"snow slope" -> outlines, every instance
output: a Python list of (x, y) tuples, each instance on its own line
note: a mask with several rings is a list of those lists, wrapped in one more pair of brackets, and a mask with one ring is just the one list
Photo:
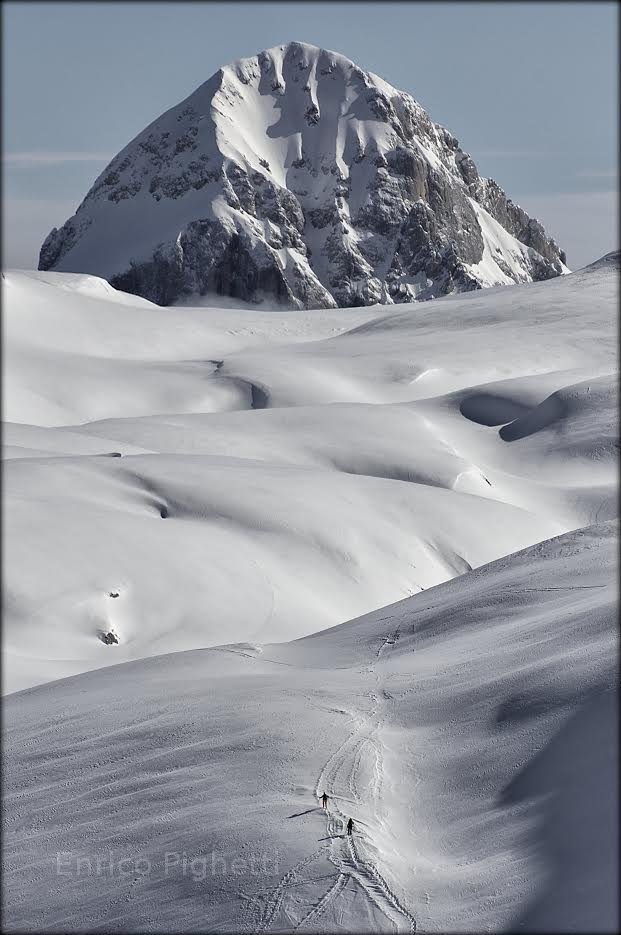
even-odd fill
[[(120, 293), (93, 277), (14, 271), (3, 274), (5, 360), (3, 374), (5, 469), (4, 689), (9, 691), (117, 662), (233, 641), (290, 639), (336, 625), (558, 533), (617, 517), (616, 342), (617, 265), (613, 259), (556, 280), (441, 299), (433, 303), (399, 307), (282, 312), (180, 308), (170, 311)], [(115, 629), (120, 643), (107, 646), (100, 638)]]
[[(563, 534), (349, 623), (291, 642), (267, 645), (233, 644), (125, 663), (18, 692), (5, 699), (4, 834), (4, 926), (6, 931), (441, 932), (480, 931), (618, 931), (617, 780), (617, 525), (607, 522)], [(319, 808), (318, 795), (329, 794), (329, 815)], [(351, 840), (342, 832), (347, 816), (355, 822)]]

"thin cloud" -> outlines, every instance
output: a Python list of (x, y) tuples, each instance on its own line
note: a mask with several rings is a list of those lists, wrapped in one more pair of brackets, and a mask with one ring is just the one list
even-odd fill
[(478, 157), (503, 158), (532, 158), (549, 157), (557, 155), (550, 151), (533, 150), (503, 149), (493, 149), (487, 150), (477, 150), (473, 153)]
[(582, 178), (601, 179), (616, 179), (618, 176), (618, 168), (610, 168), (608, 169), (591, 169), (581, 170), (576, 173), (576, 177)]
[(107, 163), (113, 158), (113, 154), (98, 152), (81, 152), (75, 151), (65, 152), (34, 151), (30, 152), (20, 152), (6, 153), (3, 157), (4, 168), (17, 169), (23, 169), (58, 166), (73, 162), (90, 163)]

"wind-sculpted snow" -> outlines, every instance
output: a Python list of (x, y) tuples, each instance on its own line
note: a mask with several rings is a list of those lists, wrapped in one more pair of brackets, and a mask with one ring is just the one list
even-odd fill
[(270, 312), (247, 308), (161, 308), (84, 274), (3, 273), (4, 351), (3, 598), (4, 752), (3, 919), (5, 931), (302, 933), (311, 932), (618, 931), (617, 766), (618, 453), (616, 325), (619, 264), (611, 256), (581, 271), (548, 281), (445, 297), (430, 304)]
[(67, 274), (8, 272), (4, 286), (5, 537), (5, 689), (9, 691), (124, 660), (232, 641), (288, 639), (318, 631), (437, 584), (525, 546), (573, 528), (617, 517), (616, 276), (608, 263), (556, 280), (441, 299), (430, 305), (283, 312), (179, 308), (174, 313), (116, 291), (101, 280)]
[(293, 41), (223, 67), (189, 97), (154, 121), (119, 153), (97, 179), (73, 217), (47, 237), (41, 249), (39, 269), (89, 273), (104, 277), (119, 288), (165, 305), (193, 296), (216, 295), (309, 308), (401, 303), (499, 284), (548, 279), (567, 271), (564, 254), (538, 223), (510, 200), (494, 181), (480, 177), (472, 160), (445, 128), (433, 123), (420, 105), (410, 96), (338, 54)]
[[(414, 932), (618, 930), (617, 773), (617, 524), (609, 523), (577, 529), (504, 558), (364, 617), (296, 641), (273, 644), (240, 643), (140, 660), (56, 681), (9, 696), (4, 706), (4, 927), (6, 931)], [(318, 803), (323, 792), (328, 794), (327, 814)], [(353, 818), (353, 835), (346, 835), (346, 819)]]

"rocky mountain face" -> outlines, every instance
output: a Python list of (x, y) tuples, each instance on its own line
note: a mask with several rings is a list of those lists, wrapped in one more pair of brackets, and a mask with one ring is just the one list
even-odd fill
[(225, 66), (184, 101), (159, 117), (120, 152), (100, 175), (72, 218), (49, 234), (41, 248), (39, 268), (101, 275), (116, 287), (164, 305), (211, 294), (252, 302), (264, 300), (307, 308), (412, 301), (499, 284), (546, 279), (566, 272), (564, 254), (538, 223), (507, 197), (494, 181), (480, 177), (473, 162), (447, 130), (433, 123), (417, 101), (340, 55), (295, 41)]

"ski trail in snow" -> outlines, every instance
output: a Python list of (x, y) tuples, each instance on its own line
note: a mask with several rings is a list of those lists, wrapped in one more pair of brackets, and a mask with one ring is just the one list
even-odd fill
[[(317, 795), (321, 789), (329, 793), (333, 813), (345, 827), (346, 816), (334, 801), (338, 797), (335, 787), (340, 774), (346, 770), (345, 783), (355, 803), (361, 802), (357, 779), (366, 745), (372, 744), (374, 758), (372, 786), (373, 792), (372, 801), (379, 801), (383, 770), (383, 759), (378, 736), (383, 720), (379, 713), (380, 696), (374, 689), (368, 693), (372, 703), (372, 709), (359, 726), (332, 755), (323, 768), (318, 779), (316, 789)], [(339, 871), (339, 879), (343, 876), (353, 878), (364, 891), (369, 899), (391, 923), (397, 932), (416, 932), (416, 921), (389, 886), (373, 862), (360, 856), (352, 836), (334, 835), (329, 822), (328, 832), (332, 837), (331, 853), (327, 856)], [(376, 659), (380, 659), (386, 649), (395, 644), (399, 637), (399, 629), (383, 639), (376, 653)], [(344, 889), (335, 885), (324, 896), (320, 902), (323, 911), (327, 903), (336, 898)], [(380, 679), (373, 664), (366, 670), (374, 674), (376, 682), (381, 691)]]
[(335, 881), (324, 894), (318, 903), (309, 912), (295, 927), (293, 931), (298, 931), (304, 926), (317, 920), (329, 905), (337, 899), (344, 889), (348, 882), (348, 875), (340, 872)]
[(346, 847), (341, 846), (341, 853), (332, 853), (329, 857), (342, 874), (351, 876), (359, 885), (370, 900), (392, 924), (397, 932), (416, 933), (416, 923), (413, 917), (402, 904), (373, 863), (360, 857), (352, 837), (346, 836)]
[(310, 855), (300, 861), (283, 876), (277, 885), (268, 895), (263, 907), (263, 918), (255, 932), (262, 933), (268, 931), (287, 894), (287, 889), (293, 882), (296, 876), (306, 868), (311, 863), (327, 850), (327, 845), (321, 847)]
[[(353, 880), (373, 905), (390, 922), (390, 929), (398, 933), (416, 933), (416, 921), (391, 888), (374, 862), (360, 853), (352, 836), (343, 833), (347, 822), (347, 816), (336, 801), (362, 805), (363, 798), (358, 781), (363, 765), (367, 762), (366, 751), (371, 748), (373, 758), (370, 803), (380, 802), (383, 772), (382, 744), (379, 735), (384, 720), (380, 710), (382, 701), (390, 697), (383, 689), (375, 664), (371, 663), (362, 670), (365, 674), (373, 675), (377, 686), (367, 693), (371, 703), (367, 713), (350, 712), (354, 725), (353, 729), (322, 767), (315, 786), (315, 796), (319, 799), (322, 792), (328, 793), (330, 804), (327, 832), (330, 841), (302, 860), (284, 874), (274, 889), (267, 894), (261, 908), (261, 920), (256, 931), (262, 935), (271, 929), (289, 894), (289, 888), (311, 863), (323, 855), (334, 865), (337, 874), (318, 900), (299, 920), (292, 930), (297, 932), (313, 925), (342, 895), (349, 881)], [(379, 659), (400, 638), (398, 630), (384, 638), (377, 650), (375, 660)], [(370, 831), (358, 832), (368, 838)], [(297, 907), (289, 907), (290, 911), (301, 911)]]

